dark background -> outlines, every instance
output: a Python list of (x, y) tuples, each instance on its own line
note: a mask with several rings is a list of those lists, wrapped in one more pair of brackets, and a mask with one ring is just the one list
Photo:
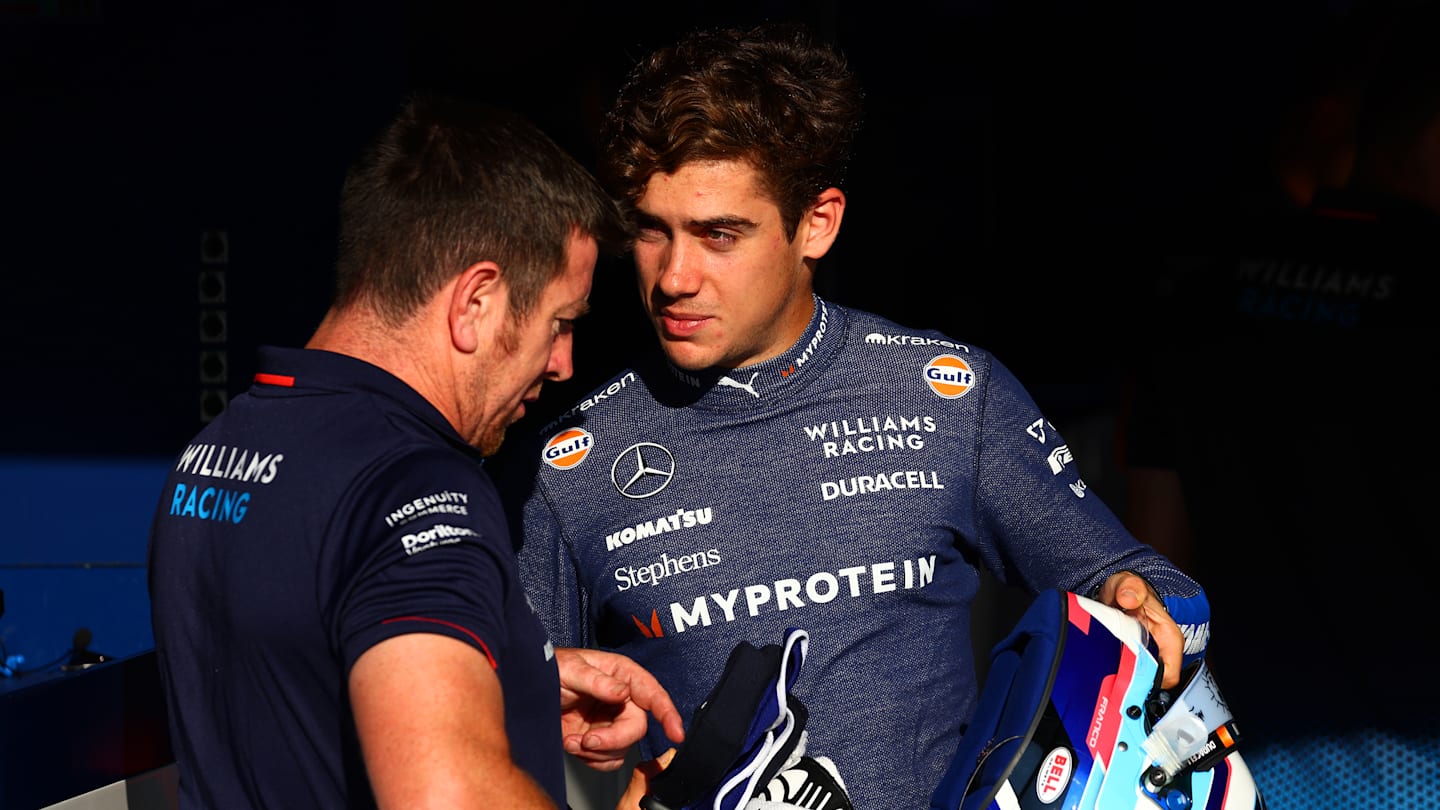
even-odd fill
[[(1224, 0), (1199, 4), (969, 0), (949, 3), (691, 2), (374, 3), (255, 0), (0, 0), (0, 475), (0, 657), (15, 673), (0, 679), (0, 695), (56, 675), (83, 629), (100, 653), (124, 657), (152, 648), (144, 564), (149, 522), (170, 461), (206, 420), (248, 385), (259, 344), (303, 345), (328, 304), (339, 186), (347, 163), (411, 89), (443, 89), (525, 112), (585, 164), (594, 166), (596, 123), (632, 62), (693, 26), (798, 19), (839, 44), (866, 87), (869, 111), (847, 187), (849, 208), (840, 240), (821, 264), (819, 286), (825, 296), (991, 349), (1024, 381), (1072, 447), (1087, 483), (1119, 511), (1123, 490), (1106, 473), (1127, 363), (1145, 341), (1143, 303), (1161, 276), (1157, 256), (1243, 212), (1272, 204), (1263, 163), (1275, 131), (1317, 67), (1345, 57), (1353, 13), (1380, 6), (1355, 0)], [(606, 259), (597, 270), (593, 315), (581, 323), (575, 380), (549, 390), (531, 419), (544, 419), (614, 370), (630, 346), (652, 338), (639, 318), (627, 259)]]
[[(0, 0), (0, 272), (0, 343), (6, 379), (0, 453), (171, 456), (228, 397), (247, 386), (258, 343), (302, 344), (326, 308), (335, 232), (335, 201), (345, 164), (411, 88), (443, 88), (519, 109), (590, 166), (597, 118), (633, 60), (692, 26), (797, 18), (840, 44), (866, 87), (869, 109), (849, 184), (850, 205), (842, 237), (821, 266), (822, 294), (992, 349), (1025, 380), (1054, 420), (1110, 408), (1128, 349), (1141, 340), (1135, 308), (1153, 275), (1150, 259), (1160, 236), (1198, 221), (1252, 187), (1269, 130), (1300, 81), (1319, 38), (1359, 4), (1292, 0), (1195, 4), (970, 2), (843, 5), (813, 2), (534, 3), (146, 2)], [(576, 379), (541, 403), (555, 408), (613, 369), (625, 345), (639, 338), (628, 263), (602, 261), (593, 298), (599, 312), (582, 325)]]

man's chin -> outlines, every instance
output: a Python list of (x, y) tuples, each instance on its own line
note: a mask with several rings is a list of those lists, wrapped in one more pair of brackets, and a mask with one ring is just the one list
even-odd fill
[(701, 372), (713, 367), (719, 361), (712, 353), (701, 350), (692, 343), (684, 341), (667, 341), (662, 339), (661, 344), (662, 349), (668, 361), (677, 368), (689, 372)]
[(496, 430), (490, 431), (480, 436), (476, 446), (482, 456), (488, 457), (493, 455), (498, 452), (504, 441), (506, 434), (506, 429), (502, 427)]

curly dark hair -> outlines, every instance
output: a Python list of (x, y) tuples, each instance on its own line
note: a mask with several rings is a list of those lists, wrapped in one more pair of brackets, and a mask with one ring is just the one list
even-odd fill
[(599, 171), (609, 190), (631, 209), (654, 173), (672, 173), (688, 162), (703, 160), (744, 160), (758, 171), (765, 189), (777, 204), (788, 236), (793, 237), (802, 215), (825, 188), (841, 186), (862, 115), (862, 90), (837, 49), (815, 41), (803, 27), (790, 23), (771, 23), (748, 29), (699, 30), (644, 59), (631, 71), (606, 117), (602, 132), (603, 154)]

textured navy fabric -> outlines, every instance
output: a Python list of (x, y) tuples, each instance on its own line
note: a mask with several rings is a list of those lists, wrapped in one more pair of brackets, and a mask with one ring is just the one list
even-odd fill
[[(767, 643), (792, 625), (811, 633), (805, 673), (794, 694), (809, 708), (809, 752), (833, 758), (857, 808), (925, 807), (953, 752), (976, 697), (969, 619), (982, 564), (1001, 579), (1034, 592), (1052, 587), (1089, 594), (1115, 571), (1132, 568), (1148, 578), (1194, 634), (1198, 655), (1207, 636), (1208, 606), (1198, 585), (1128, 534), (1107, 507), (1080, 481), (1065, 441), (1007, 369), (982, 349), (817, 299), (809, 329), (783, 356), (723, 375), (680, 373), (658, 356), (618, 375), (542, 431), (524, 457), (540, 471), (534, 477), (508, 457), (502, 483), (527, 482), (516, 495), (515, 530), (524, 530), (521, 573), (556, 643), (599, 646), (628, 654), (659, 676), (686, 717), (705, 696), (737, 642)], [(644, 752), (652, 756), (670, 745), (654, 729)]]
[[(345, 690), (349, 669), (362, 653), (384, 639), (413, 632), (439, 633), (471, 644), (491, 658), (504, 690), (506, 721), (514, 758), (564, 807), (565, 787), (559, 743), (558, 675), (543, 627), (525, 599), (498, 499), (477, 455), (421, 396), (387, 372), (352, 358), (320, 351), (269, 349), (262, 351), (260, 371), (271, 376), (237, 398), (180, 454), (157, 509), (149, 556), (153, 622), (179, 773), (182, 805), (188, 808), (300, 807), (329, 808), (373, 806)], [(426, 689), (427, 672), (415, 670), (414, 689)]]

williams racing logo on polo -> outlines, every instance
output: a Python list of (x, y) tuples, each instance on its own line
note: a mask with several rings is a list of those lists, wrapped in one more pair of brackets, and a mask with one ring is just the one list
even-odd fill
[(562, 470), (572, 469), (579, 466), (590, 453), (594, 445), (593, 434), (578, 427), (565, 430), (548, 439), (542, 451), (542, 458), (545, 464), (555, 469)]
[(176, 473), (215, 479), (228, 485), (206, 485), (204, 481), (196, 483), (177, 482), (170, 496), (169, 516), (227, 523), (240, 524), (248, 514), (252, 496), (250, 485), (266, 485), (275, 480), (284, 455), (213, 444), (191, 444), (183, 451), (175, 466)]
[(957, 399), (965, 395), (975, 383), (974, 373), (967, 362), (958, 356), (950, 354), (943, 354), (932, 359), (922, 369), (924, 380), (934, 393), (943, 398), (950, 399)]

